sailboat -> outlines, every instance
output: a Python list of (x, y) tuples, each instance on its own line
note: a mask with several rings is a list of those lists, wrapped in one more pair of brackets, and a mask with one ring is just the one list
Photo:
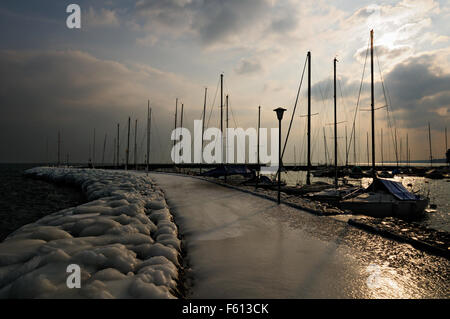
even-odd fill
[(343, 197), (339, 204), (340, 208), (350, 210), (353, 212), (378, 217), (392, 216), (401, 217), (415, 217), (422, 215), (429, 202), (429, 199), (411, 193), (399, 182), (387, 179), (382, 179), (377, 176), (375, 168), (375, 145), (374, 100), (374, 81), (373, 58), (373, 30), (370, 31), (371, 73), (371, 115), (372, 137), (372, 171), (373, 182), (366, 188), (347, 195)]

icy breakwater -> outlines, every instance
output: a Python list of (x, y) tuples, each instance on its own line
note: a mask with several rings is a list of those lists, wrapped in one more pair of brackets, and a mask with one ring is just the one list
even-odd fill
[[(51, 214), (35, 222), (24, 226), (8, 236), (0, 245), (0, 298), (175, 298), (179, 296), (178, 285), (179, 278), (181, 242), (178, 238), (178, 231), (161, 190), (147, 175), (130, 172), (86, 169), (40, 167), (29, 170), (25, 174), (59, 183), (67, 183), (79, 186), (88, 198), (88, 203)], [(67, 268), (70, 264), (77, 264), (81, 270), (81, 288), (69, 289), (66, 283), (68, 277)]]

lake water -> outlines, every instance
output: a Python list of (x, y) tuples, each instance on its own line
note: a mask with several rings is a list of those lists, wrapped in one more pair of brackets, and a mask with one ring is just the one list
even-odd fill
[[(427, 213), (423, 219), (417, 222), (421, 224), (434, 229), (450, 232), (450, 179), (435, 180), (422, 177), (397, 176), (391, 180), (400, 181), (409, 190), (424, 196), (429, 196), (430, 200), (430, 204), (434, 204), (438, 207), (432, 210), (428, 208)], [(290, 171), (282, 173), (282, 179), (285, 180), (288, 185), (304, 184), (306, 181), (306, 171)], [(354, 180), (349, 179), (349, 182), (357, 185), (368, 186), (371, 181), (371, 178), (362, 178), (364, 179)], [(321, 181), (331, 183), (335, 180), (331, 178), (321, 178), (311, 177), (311, 181)], [(408, 183), (413, 186), (409, 188)]]
[(64, 185), (59, 185), (23, 176), (23, 172), (27, 169), (38, 166), (38, 164), (0, 164), (0, 241), (2, 241), (12, 232), (24, 225), (35, 221), (47, 215), (69, 207), (76, 206), (86, 201), (80, 190)]

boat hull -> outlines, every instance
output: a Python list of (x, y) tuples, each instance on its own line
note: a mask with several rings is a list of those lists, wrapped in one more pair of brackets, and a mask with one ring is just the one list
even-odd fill
[(357, 197), (357, 198), (341, 201), (340, 206), (343, 209), (347, 209), (355, 213), (362, 214), (374, 217), (385, 217), (390, 216), (404, 218), (414, 218), (422, 216), (428, 204), (428, 199), (412, 200), (382, 200), (377, 201), (373, 200), (365, 200)]

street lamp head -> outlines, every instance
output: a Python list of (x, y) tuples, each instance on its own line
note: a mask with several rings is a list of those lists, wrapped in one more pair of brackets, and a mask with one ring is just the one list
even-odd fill
[(283, 115), (286, 110), (286, 109), (280, 107), (276, 109), (273, 110), (276, 112), (278, 120), (281, 121), (283, 117)]

